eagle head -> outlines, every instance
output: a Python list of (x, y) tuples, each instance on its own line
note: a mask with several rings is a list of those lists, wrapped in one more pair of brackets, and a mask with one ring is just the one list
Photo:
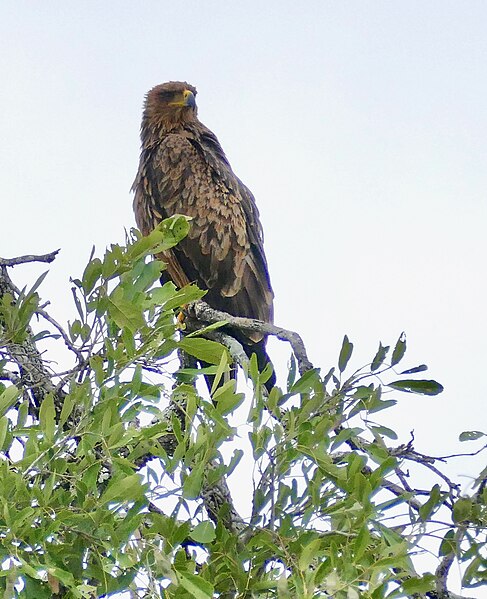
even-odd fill
[(145, 126), (161, 128), (168, 131), (176, 128), (184, 123), (196, 120), (197, 110), (195, 98), (197, 92), (195, 87), (185, 82), (179, 82), (171, 81), (156, 86), (147, 93), (144, 107), (143, 128)]

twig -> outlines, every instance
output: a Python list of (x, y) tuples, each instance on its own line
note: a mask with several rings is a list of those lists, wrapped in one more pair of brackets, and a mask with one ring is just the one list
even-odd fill
[(66, 345), (77, 357), (80, 362), (84, 360), (82, 352), (74, 346), (61, 325), (53, 318), (42, 308), (38, 308), (35, 313), (41, 316), (57, 329), (57, 330), (61, 335)]
[(26, 255), (13, 258), (0, 258), (0, 266), (13, 266), (26, 263), (33, 262), (38, 262), (49, 263), (53, 262), (60, 250), (60, 248), (48, 254), (40, 255)]
[(473, 452), (467, 453), (450, 454), (450, 455), (441, 456), (434, 458), (440, 460), (445, 461), (452, 458), (465, 457), (475, 456), (479, 454), (487, 449), (487, 444), (485, 444), (479, 449)]

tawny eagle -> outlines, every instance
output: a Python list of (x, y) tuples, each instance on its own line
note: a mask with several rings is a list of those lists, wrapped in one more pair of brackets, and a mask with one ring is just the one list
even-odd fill
[[(253, 195), (234, 173), (215, 134), (198, 120), (195, 98), (196, 88), (185, 82), (168, 82), (152, 88), (146, 96), (141, 127), (141, 152), (139, 168), (133, 187), (135, 192), (134, 207), (137, 226), (144, 235), (148, 235), (160, 221), (177, 213), (192, 217), (189, 235), (174, 248), (161, 257), (167, 264), (167, 275), (179, 288), (194, 281), (201, 289), (208, 290), (204, 300), (212, 307), (235, 316), (255, 318), (269, 323), (273, 323), (273, 296), (263, 244), (263, 232)], [(247, 354), (256, 353), (261, 370), (269, 360), (265, 348), (266, 336), (260, 333), (231, 331), (233, 335), (242, 343)], [(273, 376), (268, 385), (269, 389), (276, 380)]]

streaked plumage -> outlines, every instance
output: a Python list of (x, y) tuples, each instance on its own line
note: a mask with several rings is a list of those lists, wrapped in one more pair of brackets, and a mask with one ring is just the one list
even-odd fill
[[(253, 195), (234, 173), (215, 135), (198, 120), (195, 100), (196, 88), (184, 82), (168, 82), (151, 89), (146, 97), (141, 129), (142, 148), (139, 167), (133, 188), (135, 192), (134, 208), (137, 225), (145, 236), (163, 219), (177, 213), (193, 217), (188, 237), (161, 258), (167, 263), (167, 275), (179, 287), (191, 282), (208, 291), (204, 299), (214, 308), (239, 316), (254, 318), (268, 322), (273, 322), (273, 298), (263, 246), (263, 233)], [(266, 337), (258, 333), (236, 334), (249, 355), (256, 351), (261, 369), (268, 360), (265, 350)]]

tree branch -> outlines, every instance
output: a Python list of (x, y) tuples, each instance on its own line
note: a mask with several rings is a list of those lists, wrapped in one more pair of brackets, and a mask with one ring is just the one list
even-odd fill
[(33, 262), (38, 262), (49, 263), (53, 262), (60, 250), (60, 248), (50, 253), (42, 255), (26, 255), (13, 258), (0, 258), (0, 266), (13, 266)]
[[(33, 333), (30, 327), (27, 327), (25, 339), (20, 343), (5, 343), (4, 347), (11, 360), (18, 366), (20, 374), (20, 382), (24, 389), (31, 392), (31, 396), (32, 400), (31, 404), (33, 413), (36, 414), (45, 396), (49, 393), (53, 393), (55, 398), (57, 398), (57, 408), (61, 410), (64, 395), (62, 391), (56, 392), (56, 388), (52, 381), (51, 376), (44, 363), (41, 355), (37, 348), (33, 339)], [(14, 297), (16, 294), (16, 289), (7, 273), (6, 265), (0, 266), (0, 300), (7, 293)]]
[(305, 346), (299, 334), (271, 324), (261, 321), (255, 319), (236, 317), (221, 311), (215, 310), (203, 301), (199, 300), (188, 305), (186, 310), (189, 315), (199, 321), (208, 324), (224, 321), (231, 327), (243, 331), (259, 332), (268, 335), (274, 336), (281, 340), (289, 342), (297, 361), (298, 367), (301, 375), (314, 367), (308, 358)]

